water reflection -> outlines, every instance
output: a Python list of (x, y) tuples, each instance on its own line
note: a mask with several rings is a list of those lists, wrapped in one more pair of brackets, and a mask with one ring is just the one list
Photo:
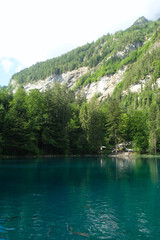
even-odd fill
[[(159, 205), (160, 201), (159, 166), (159, 158), (154, 158), (146, 159), (138, 158), (134, 160), (121, 159), (102, 157), (90, 157), (80, 158), (66, 158), (44, 159), (16, 161), (1, 162), (0, 168), (0, 239), (46, 239), (81, 239), (86, 236), (90, 239), (158, 239), (160, 232), (158, 225), (160, 220)], [(69, 225), (70, 230), (66, 229)]]
[(116, 176), (117, 178), (122, 177), (124, 177), (125, 173), (126, 173), (132, 172), (135, 176), (139, 177), (137, 176), (147, 175), (147, 177), (151, 178), (152, 181), (157, 182), (158, 182), (159, 178), (159, 163), (160, 159), (156, 158), (142, 158), (138, 157), (133, 159), (126, 159), (112, 158), (112, 161), (115, 162), (116, 168)]

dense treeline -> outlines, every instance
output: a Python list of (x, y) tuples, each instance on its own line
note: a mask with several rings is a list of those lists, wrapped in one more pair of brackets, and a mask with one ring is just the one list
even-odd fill
[[(48, 61), (38, 63), (12, 76), (12, 80), (13, 78), (19, 84), (24, 84), (33, 82), (37, 80), (44, 79), (54, 74), (60, 74), (65, 72), (74, 70), (84, 66), (92, 70), (81, 79), (79, 81), (76, 86), (77, 87), (90, 82), (97, 81), (103, 76), (109, 74), (113, 74), (124, 65), (136, 61), (140, 54), (140, 52), (135, 52), (139, 48), (156, 32), (160, 24), (160, 21), (154, 22), (147, 21), (143, 18), (144, 23), (139, 25), (135, 24), (128, 29), (124, 31), (120, 31), (113, 34), (108, 34), (104, 36), (96, 41), (77, 48), (59, 57), (47, 60)], [(123, 52), (123, 55), (117, 55), (118, 52)], [(135, 53), (131, 55), (130, 51), (134, 51)], [(126, 49), (131, 46), (131, 50)]]
[(156, 152), (160, 150), (160, 98), (158, 97), (147, 103), (148, 107), (145, 112), (140, 106), (139, 101), (135, 108), (131, 110), (123, 106), (124, 100), (120, 104), (119, 100), (113, 99), (109, 99), (101, 103), (95, 97), (88, 103), (80, 96), (75, 97), (74, 92), (68, 89), (64, 86), (56, 85), (54, 89), (50, 89), (42, 93), (37, 90), (32, 90), (28, 95), (21, 86), (14, 95), (8, 93), (6, 89), (0, 89), (0, 153), (4, 155), (32, 155), (55, 154), (90, 154), (98, 153), (100, 146), (104, 145), (109, 150), (113, 149), (116, 144), (123, 142), (131, 142), (135, 151), (140, 152)]

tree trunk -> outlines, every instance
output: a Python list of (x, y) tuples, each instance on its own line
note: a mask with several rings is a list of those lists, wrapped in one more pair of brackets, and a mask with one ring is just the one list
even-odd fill
[(154, 132), (154, 152), (156, 156), (157, 153), (156, 149), (157, 143), (156, 132), (155, 134)]
[(115, 132), (115, 150), (117, 156), (117, 141), (116, 130)]

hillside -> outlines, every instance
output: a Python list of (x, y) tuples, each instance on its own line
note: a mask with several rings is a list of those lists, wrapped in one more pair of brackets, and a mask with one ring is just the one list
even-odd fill
[(107, 152), (118, 148), (118, 144), (124, 143), (128, 149), (132, 149), (139, 153), (155, 153), (160, 152), (160, 21), (152, 22), (141, 16), (131, 27), (124, 31), (119, 31), (112, 35), (108, 34), (95, 42), (76, 49), (58, 58), (52, 59), (42, 63), (38, 63), (30, 68), (24, 70), (13, 76), (8, 89), (0, 88), (0, 154), (7, 155), (35, 155), (78, 154), (94, 154), (100, 153), (100, 146), (105, 146)]
[[(149, 21), (143, 17), (141, 17), (129, 28), (124, 31), (119, 31), (114, 34), (107, 34), (96, 41), (77, 48), (59, 57), (48, 60), (47, 61), (38, 63), (18, 73), (13, 75), (9, 85), (15, 92), (19, 85), (23, 85), (26, 91), (36, 88), (41, 91), (45, 90), (48, 86), (53, 87), (55, 82), (59, 82), (66, 85), (76, 91), (83, 90), (84, 95), (89, 99), (96, 94), (102, 98), (106, 98), (107, 96), (112, 94), (118, 83), (118, 87), (123, 95), (129, 89), (132, 91), (139, 89), (139, 84), (144, 86), (146, 82), (155, 81), (159, 78), (159, 65), (160, 21)], [(138, 84), (138, 86), (134, 88), (131, 87)]]

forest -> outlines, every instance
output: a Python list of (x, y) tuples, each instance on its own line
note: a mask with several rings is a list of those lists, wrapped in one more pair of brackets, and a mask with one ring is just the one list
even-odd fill
[[(3, 88), (0, 91), (0, 155), (19, 156), (31, 156), (67, 154), (98, 154), (101, 146), (106, 146), (106, 153), (111, 152), (116, 144), (123, 142), (131, 142), (131, 146), (137, 153), (151, 153), (155, 154), (160, 151), (160, 102), (159, 91), (156, 96), (150, 92), (150, 102), (145, 97), (137, 99), (137, 96), (128, 95), (120, 102), (116, 96), (110, 97), (105, 101), (101, 102), (95, 97), (88, 102), (80, 95), (75, 96), (74, 92), (66, 87), (58, 84), (52, 89), (48, 89), (44, 92), (40, 92), (36, 89), (31, 91), (27, 94), (21, 86), (14, 95)], [(126, 102), (130, 105), (126, 108)]]

